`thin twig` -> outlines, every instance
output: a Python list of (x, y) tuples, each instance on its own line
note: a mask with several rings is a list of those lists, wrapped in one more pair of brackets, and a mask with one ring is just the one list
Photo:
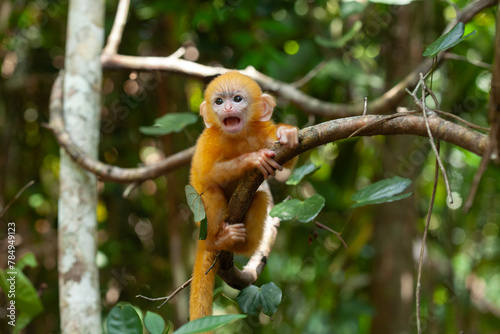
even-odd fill
[(34, 179), (33, 181), (32, 179), (31, 181), (21, 188), (11, 201), (6, 205), (0, 213), (0, 218), (5, 214), (10, 207), (21, 195), (25, 190), (35, 183)]
[(478, 67), (484, 68), (490, 71), (493, 69), (493, 65), (477, 60), (468, 59), (467, 57), (460, 55), (452, 53), (446, 52), (445, 51), (443, 55), (444, 59), (463, 61), (466, 62)]
[(422, 91), (421, 105), (424, 118), (429, 138), (429, 141), (436, 155), (437, 161), (441, 170), (445, 184), (449, 199), (449, 203), (453, 203), (453, 199), (451, 189), (446, 171), (442, 162), (439, 155), (439, 151), (434, 143), (434, 138), (431, 131), (428, 119), (427, 112), (427, 108), (425, 104), (425, 92), (430, 89), (425, 85), (424, 78), (422, 74), (420, 74), (421, 79)]
[(180, 47), (179, 49), (174, 52), (174, 53), (169, 56), (171, 58), (179, 59), (180, 58), (185, 54), (186, 50), (186, 48), (184, 47)]
[(130, 0), (120, 0), (117, 10), (115, 18), (112, 29), (109, 36), (108, 35), (107, 43), (103, 50), (102, 55), (113, 55), (117, 53), (119, 45), (120, 45), (129, 10)]
[(122, 198), (126, 199), (129, 198), (130, 195), (133, 190), (137, 188), (140, 184), (139, 182), (133, 182), (128, 185), (127, 186), (123, 192), (122, 197)]
[(364, 130), (368, 128), (387, 121), (392, 119), (416, 113), (418, 111), (408, 111), (408, 112), (392, 114), (385, 117), (385, 118), (377, 120), (371, 123), (369, 123), (361, 127), (348, 136), (347, 138), (351, 138), (357, 135)]
[(163, 300), (163, 303), (156, 308), (160, 308), (166, 303), (174, 297), (181, 291), (187, 287), (192, 282), (193, 278), (191, 277), (189, 280), (184, 283), (169, 295), (167, 296), (155, 298), (148, 297), (141, 295), (136, 295), (136, 298), (140, 298), (151, 301), (158, 301)]
[(364, 102), (363, 114), (361, 115), (365, 116), (367, 113), (367, 97), (365, 97)]
[(346, 250), (348, 247), (346, 243), (341, 236), (341, 233), (337, 232), (325, 225), (324, 225), (317, 221), (315, 221), (315, 223), (318, 227), (326, 230), (336, 235), (343, 244)]
[(454, 119), (462, 123), (468, 127), (474, 129), (489, 132), (490, 130), (489, 128), (480, 126), (470, 122), (454, 114), (440, 110), (434, 109), (431, 110), (441, 115), (443, 115)]
[[(427, 108), (428, 111), (431, 111), (443, 116), (445, 116), (453, 119), (472, 129), (478, 130), (481, 131), (490, 132), (490, 128), (477, 125), (449, 112), (444, 111), (436, 109), (431, 109)], [(418, 112), (420, 113), (420, 111), (412, 110), (410, 110), (404, 107), (398, 107), (397, 112), (400, 113), (406, 114), (410, 114)], [(410, 93), (409, 90), (408, 93)]]
[[(436, 109), (440, 109), (440, 105), (438, 100), (436, 96), (432, 90), (425, 84), (425, 81), (423, 81), (422, 85), (424, 90), (431, 96), (435, 104), (436, 108)], [(424, 80), (423, 77), (422, 80)], [(432, 81), (432, 78), (431, 79)]]
[(290, 85), (298, 88), (303, 86), (313, 78), (327, 65), (330, 60), (330, 58), (326, 58), (317, 65), (309, 72), (303, 77)]
[(213, 262), (206, 272), (205, 275), (209, 275), (208, 274), (214, 267), (221, 253), (221, 251), (217, 252), (217, 253)]
[[(418, 264), (418, 268), (416, 290), (416, 310), (417, 316), (416, 320), (417, 324), (417, 330), (418, 334), (421, 334), (421, 321), (420, 317), (421, 291), (421, 277), (426, 240), (432, 212), (436, 194), (437, 187), (439, 176), (439, 163), (436, 157), (435, 171), (433, 191), (431, 197), (430, 205), (428, 210), (421, 247), (419, 260)], [(437, 145), (439, 149), (439, 141), (437, 141)]]
[[(406, 87), (406, 92), (413, 96), (416, 96), (417, 93), (420, 88), (420, 87), (422, 83), (422, 72), (419, 73), (420, 79), (417, 83), (413, 91), (414, 92), (410, 92)], [(431, 67), (431, 68), (426, 74), (423, 78), (424, 78), (424, 80), (431, 74), (434, 68), (434, 66)]]

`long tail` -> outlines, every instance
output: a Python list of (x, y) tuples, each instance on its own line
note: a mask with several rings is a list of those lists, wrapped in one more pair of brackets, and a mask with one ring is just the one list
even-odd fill
[[(212, 314), (213, 293), (215, 278), (219, 266), (218, 262), (214, 263), (217, 253), (206, 251), (203, 242), (198, 242), (198, 246), (195, 261), (193, 272), (193, 281), (191, 282), (190, 305), (189, 312), (191, 321)], [(207, 272), (212, 265), (213, 266), (207, 274)]]

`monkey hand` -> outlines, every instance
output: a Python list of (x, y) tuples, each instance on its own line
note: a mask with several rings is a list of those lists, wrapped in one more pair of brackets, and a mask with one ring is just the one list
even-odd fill
[(250, 159), (252, 165), (257, 168), (261, 171), (265, 180), (270, 176), (275, 176), (276, 173), (275, 170), (283, 170), (283, 167), (273, 159), (275, 152), (268, 149), (262, 149), (258, 151), (251, 153), (247, 156), (247, 159)]
[(216, 250), (229, 250), (230, 252), (232, 246), (237, 243), (244, 242), (246, 241), (246, 229), (244, 224), (236, 224), (230, 225), (224, 222), (219, 233), (217, 235), (217, 239), (212, 247)]
[(297, 147), (299, 143), (298, 136), (298, 128), (290, 126), (283, 126), (283, 125), (278, 127), (276, 135), (277, 135), (277, 138), (281, 144), (288, 148), (293, 148)]

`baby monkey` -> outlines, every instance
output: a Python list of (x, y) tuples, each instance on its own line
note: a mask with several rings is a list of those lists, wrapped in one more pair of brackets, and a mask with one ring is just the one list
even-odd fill
[[(212, 306), (214, 281), (218, 268), (218, 263), (209, 271), (215, 259), (217, 252), (222, 250), (251, 256), (260, 244), (267, 215), (268, 196), (265, 192), (257, 191), (246, 214), (243, 224), (227, 225), (228, 202), (242, 176), (254, 168), (258, 168), (266, 179), (271, 176), (275, 176), (275, 172), (284, 168), (273, 159), (275, 153), (269, 149), (277, 140), (286, 147), (293, 148), (298, 146), (298, 128), (284, 124), (277, 125), (270, 119), (276, 103), (273, 97), (264, 93), (254, 80), (236, 71), (232, 71), (219, 76), (207, 86), (204, 100), (200, 106), (200, 111), (206, 127), (197, 142), (190, 172), (190, 183), (201, 196), (205, 208), (208, 224), (206, 240), (199, 240), (193, 272), (190, 297), (190, 321), (212, 314)], [(295, 158), (284, 164), (285, 169), (293, 167)]]

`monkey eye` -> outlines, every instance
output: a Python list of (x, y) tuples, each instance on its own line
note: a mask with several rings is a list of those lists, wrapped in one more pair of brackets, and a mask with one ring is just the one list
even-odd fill
[(233, 100), (235, 101), (233, 102), (240, 102), (244, 99), (239, 95), (236, 95)]
[(223, 104), (223, 99), (222, 98), (218, 98), (215, 100), (215, 104), (219, 105)]

